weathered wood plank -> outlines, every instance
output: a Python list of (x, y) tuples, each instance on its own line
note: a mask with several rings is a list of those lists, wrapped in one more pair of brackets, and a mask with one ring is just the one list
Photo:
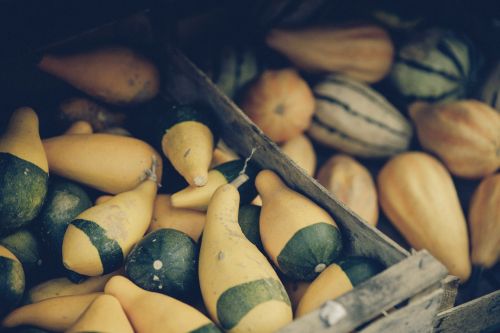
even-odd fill
[(441, 300), (443, 296), (443, 290), (439, 289), (412, 303), (401, 309), (390, 314), (389, 316), (381, 318), (359, 332), (360, 333), (380, 333), (389, 332), (394, 333), (398, 332), (411, 333), (429, 333), (441, 303)]
[(434, 333), (478, 333), (488, 328), (496, 325), (500, 325), (500, 290), (497, 291), (445, 311), (438, 314), (438, 316), (434, 326)]
[[(331, 332), (333, 328), (338, 333), (348, 332), (378, 315), (383, 311), (392, 307), (404, 300), (428, 287), (427, 281), (432, 280), (436, 281), (446, 276), (446, 268), (425, 251), (421, 251), (416, 254), (363, 283), (358, 286), (352, 291), (338, 298), (334, 302), (333, 310), (329, 313), (322, 309), (312, 312), (279, 331), (281, 333)], [(384, 319), (389, 322), (397, 312), (394, 312)], [(421, 327), (426, 327), (430, 331), (431, 324), (422, 322)], [(415, 327), (421, 325), (417, 322)], [(398, 316), (394, 320), (400, 320)]]
[(372, 257), (377, 259), (389, 266), (395, 264), (408, 256), (408, 252), (378, 230), (360, 221), (358, 217), (330, 194), (327, 190), (297, 167), (274, 143), (264, 136), (261, 130), (251, 122), (248, 118), (229, 98), (222, 94), (210, 80), (177, 50), (172, 48), (167, 51), (165, 57), (166, 68), (163, 83), (167, 93), (181, 103), (194, 103), (198, 102), (210, 105), (219, 119), (224, 120), (220, 122), (222, 136), (227, 143), (242, 156), (248, 156), (253, 148), (257, 149), (253, 158), (261, 167), (274, 170), (285, 180), (290, 187), (306, 195), (331, 213), (337, 223), (341, 226), (346, 239), (345, 243), (347, 253)]

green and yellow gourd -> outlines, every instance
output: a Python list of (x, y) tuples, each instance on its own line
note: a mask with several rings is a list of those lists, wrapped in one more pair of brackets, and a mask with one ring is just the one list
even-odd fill
[(243, 233), (248, 240), (255, 245), (258, 249), (263, 251), (263, 246), (260, 237), (259, 221), (261, 209), (261, 207), (256, 205), (250, 204), (240, 206), (238, 216), (238, 223)]
[(219, 188), (212, 197), (207, 214), (207, 219), (200, 252), (199, 265), (199, 273), (200, 285), (204, 302), (211, 316), (225, 331), (233, 333), (242, 332), (257, 332), (262, 333), (273, 332), (284, 326), (292, 320), (292, 312), (290, 302), (285, 290), (276, 273), (265, 257), (244, 235), (238, 223), (239, 194), (235, 186), (228, 184)]
[(383, 266), (378, 262), (372, 259), (360, 257), (352, 257), (344, 259), (337, 264), (332, 264), (325, 269), (309, 286), (302, 297), (297, 307), (296, 313), (296, 317), (300, 317), (318, 308), (328, 300), (332, 300), (346, 293), (351, 290), (357, 285), (365, 281), (383, 270)]
[(256, 185), (263, 202), (260, 218), (260, 229), (261, 239), (267, 254), (284, 275), (293, 279), (311, 281), (337, 258), (342, 249), (342, 236), (334, 220), (326, 211), (304, 196), (289, 189), (275, 173), (269, 170), (265, 170), (260, 172), (256, 179)]
[(25, 277), (22, 265), (15, 255), (4, 246), (0, 245), (0, 316), (17, 305), (21, 299), (25, 288)]
[(0, 240), (0, 244), (6, 248), (14, 254), (22, 264), (27, 277), (36, 279), (41, 272), (40, 270), (43, 264), (42, 255), (43, 252), (41, 243), (34, 233), (28, 229), (21, 229), (1, 239)]
[(137, 243), (126, 259), (125, 266), (125, 270), (126, 276), (138, 286), (146, 290), (157, 292), (169, 295), (173, 297), (185, 299), (189, 296), (196, 290), (197, 278), (198, 246), (188, 235), (178, 230), (167, 228), (162, 228), (150, 233)]
[[(206, 185), (202, 187), (198, 187), (190, 186), (178, 192), (171, 195), (171, 203), (174, 208), (186, 208), (206, 211), (211, 198), (218, 187), (227, 184), (236, 179), (245, 166), (244, 160), (235, 160), (217, 166), (208, 173), (208, 180)], [(245, 173), (251, 178), (238, 188), (241, 198), (241, 203), (244, 204), (251, 202), (255, 197), (257, 193), (254, 184), (254, 180), (257, 173), (256, 166), (249, 162), (246, 168)]]
[(477, 56), (469, 41), (454, 34), (449, 31), (436, 29), (429, 29), (418, 35), (400, 48), (397, 55), (389, 76), (390, 81), (397, 91), (408, 101), (420, 100), (430, 102), (459, 99), (467, 95), (469, 86), (474, 79), (478, 64)]
[(153, 166), (148, 173), (149, 177), (133, 190), (121, 193), (103, 203), (90, 208), (78, 215), (70, 224), (65, 233), (62, 246), (63, 264), (69, 270), (85, 276), (96, 276), (109, 273), (119, 268), (135, 243), (139, 241), (145, 233), (151, 221), (157, 188), (154, 161)]
[(313, 89), (316, 100), (316, 108), (311, 125), (308, 132), (312, 139), (322, 144), (349, 154), (364, 157), (385, 157), (400, 153), (408, 149), (412, 135), (412, 127), (408, 120), (380, 94), (367, 85), (339, 75), (330, 75), (317, 84)]
[(47, 191), (48, 181), (48, 167), (47, 158), (39, 134), (37, 114), (30, 108), (24, 107), (18, 109), (12, 114), (6, 131), (0, 138), (0, 234), (29, 224), (37, 215), (43, 203)]
[(208, 109), (190, 106), (183, 106), (173, 105), (164, 115), (165, 119), (163, 120), (161, 144), (163, 152), (170, 161), (174, 167), (186, 180), (192, 186), (204, 186), (208, 180), (208, 172), (212, 158), (215, 140), (214, 135), (214, 126)]
[(174, 298), (161, 294), (144, 290), (138, 287), (132, 282), (126, 278), (121, 276), (115, 276), (106, 284), (105, 293), (116, 297), (119, 301), (136, 332), (155, 333), (221, 333), (221, 331), (204, 315), (194, 308)]

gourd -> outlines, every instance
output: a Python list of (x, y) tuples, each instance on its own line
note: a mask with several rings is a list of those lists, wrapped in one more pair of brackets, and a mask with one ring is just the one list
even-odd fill
[(21, 229), (1, 239), (0, 240), (0, 245), (6, 248), (15, 255), (15, 256), (23, 266), (24, 271), (28, 277), (36, 278), (36, 275), (38, 275), (43, 264), (42, 255), (42, 248), (39, 240), (32, 231), (25, 229)]
[(2, 326), (8, 328), (24, 325), (31, 325), (52, 331), (61, 332), (67, 330), (81, 315), (86, 309), (101, 293), (93, 293), (82, 295), (55, 297), (41, 301), (37, 303), (27, 305), (17, 308), (6, 316), (2, 322)]
[(69, 270), (85, 276), (96, 276), (109, 273), (119, 268), (135, 243), (139, 241), (146, 231), (151, 221), (157, 188), (154, 163), (148, 173), (149, 177), (133, 190), (121, 193), (103, 203), (85, 210), (72, 220), (65, 233), (62, 246), (63, 264)]
[(315, 152), (311, 142), (305, 135), (300, 135), (286, 142), (281, 146), (281, 150), (294, 162), (306, 172), (309, 176), (313, 176), (315, 171), (316, 165), (317, 160)]
[(244, 236), (238, 223), (239, 194), (235, 186), (227, 184), (218, 188), (210, 201), (207, 213), (207, 219), (200, 251), (199, 266), (199, 276), (201, 290), (204, 302), (211, 316), (225, 331), (233, 333), (242, 332), (273, 332), (284, 326), (292, 320), (292, 312), (289, 299), (284, 288), (277, 275), (263, 254)]
[(314, 116), (308, 133), (312, 139), (322, 144), (349, 154), (364, 157), (386, 157), (400, 153), (408, 149), (412, 135), (412, 127), (406, 118), (380, 94), (365, 84), (352, 80), (344, 76), (330, 75), (315, 85), (313, 89), (316, 100), (316, 107)]
[(158, 70), (154, 64), (133, 50), (123, 47), (102, 47), (78, 53), (62, 55), (46, 54), (38, 64), (38, 68), (63, 80), (89, 95), (108, 103), (122, 105), (141, 103), (150, 100), (158, 94), (160, 81)]
[(310, 89), (306, 82), (302, 79), (296, 71), (292, 69), (283, 69), (281, 70), (268, 70), (263, 73), (256, 82), (254, 82), (246, 92), (241, 103), (241, 108), (258, 127), (272, 140), (279, 143), (289, 140), (303, 133), (309, 126), (314, 110), (314, 98)]
[(496, 171), (500, 166), (500, 114), (484, 103), (473, 100), (465, 100), (463, 101), (453, 102), (430, 105), (423, 103), (414, 103), (410, 109), (410, 114), (416, 126), (420, 143), (427, 150), (437, 155), (454, 175), (466, 178), (480, 178)]
[(458, 277), (463, 283), (467, 280), (471, 271), (469, 255), (469, 243), (465, 218), (461, 209), (457, 193), (450, 174), (438, 160), (424, 152), (409, 152), (398, 155), (385, 164), (378, 176), (377, 181), (380, 204), (385, 214), (413, 248), (417, 250), (426, 249), (447, 267), (450, 273)]
[(144, 290), (138, 287), (125, 277), (117, 276), (111, 279), (106, 285), (105, 290), (106, 294), (112, 295), (118, 299), (136, 332), (141, 333), (163, 333), (167, 332), (172, 333), (198, 332), (217, 333), (221, 332), (207, 317), (194, 308), (171, 297), (165, 295)]
[(134, 333), (134, 331), (126, 316), (126, 315), (119, 302), (116, 298), (110, 295), (101, 295), (95, 299), (78, 319), (65, 333), (101, 332), (112, 333)]
[(238, 214), (238, 223), (243, 233), (248, 240), (256, 246), (259, 250), (263, 251), (263, 246), (260, 237), (259, 221), (261, 209), (261, 207), (256, 205), (250, 204), (240, 206)]
[(12, 114), (6, 131), (0, 138), (0, 234), (28, 225), (37, 215), (43, 203), (47, 191), (48, 179), (48, 167), (46, 155), (40, 139), (38, 128), (38, 118), (36, 114), (31, 108), (24, 107), (18, 109)]
[(78, 121), (85, 121), (89, 123), (96, 132), (100, 132), (108, 128), (124, 125), (126, 117), (125, 114), (117, 112), (113, 112), (89, 99), (81, 97), (74, 97), (76, 98), (71, 98), (64, 101), (59, 105), (59, 111), (58, 118), (65, 124), (69, 124)]
[(497, 174), (489, 176), (483, 179), (474, 193), (470, 204), (469, 215), (469, 224), (471, 235), (471, 256), (472, 264), (480, 266), (487, 269), (492, 267), (497, 263), (500, 255), (500, 174)]
[(153, 158), (156, 162), (156, 174), (159, 182), (161, 181), (162, 169), (161, 157), (151, 146), (144, 142), (134, 138), (100, 133), (94, 134), (66, 135), (45, 139), (43, 143), (47, 156), (50, 170), (55, 174), (78, 182), (107, 193), (115, 194), (131, 190), (140, 184), (150, 166)]
[(342, 248), (342, 236), (334, 220), (326, 211), (304, 196), (288, 188), (277, 174), (269, 170), (262, 170), (256, 178), (256, 186), (263, 202), (260, 218), (260, 232), (265, 251), (273, 262), (285, 276), (298, 280), (312, 280), (338, 257)]
[(98, 292), (104, 292), (104, 287), (108, 280), (120, 272), (116, 271), (102, 276), (91, 277), (80, 283), (75, 283), (67, 278), (57, 278), (46, 281), (30, 289), (27, 294), (27, 303), (36, 303), (51, 298), (65, 296), (83, 295)]
[(285, 278), (283, 282), (286, 290), (291, 302), (293, 311), (295, 312), (299, 303), (307, 289), (311, 283), (312, 282), (302, 281), (296, 281), (286, 278)]
[(317, 309), (328, 300), (332, 300), (342, 295), (351, 290), (356, 286), (382, 271), (383, 267), (380, 263), (372, 259), (361, 257), (350, 257), (341, 261), (337, 264), (335, 263), (326, 268), (307, 288), (298, 305), (296, 313), (296, 317), (301, 317)]
[(150, 233), (137, 243), (126, 259), (125, 264), (125, 272), (127, 277), (138, 286), (146, 290), (166, 294), (178, 298), (186, 298), (191, 295), (197, 282), (197, 274), (198, 248), (196, 243), (186, 234), (178, 230), (166, 228), (162, 228)]
[(458, 36), (446, 30), (434, 29), (427, 29), (403, 45), (399, 50), (389, 76), (389, 80), (396, 90), (409, 102), (417, 100), (431, 102), (459, 99), (467, 95), (469, 86), (473, 80), (478, 66), (478, 59), (470, 43), (464, 38)]
[(23, 295), (25, 287), (25, 277), (22, 265), (16, 256), (4, 246), (0, 245), (0, 316), (5, 314), (5, 312), (16, 306), (20, 301)]
[(189, 236), (194, 242), (198, 242), (205, 224), (205, 214), (196, 210), (172, 207), (170, 197), (170, 195), (158, 194), (155, 201), (152, 221), (147, 232), (153, 232), (160, 229), (174, 229), (182, 232)]
[(66, 135), (73, 134), (92, 134), (93, 132), (92, 126), (88, 122), (79, 120), (81, 121), (77, 121), (70, 126), (65, 132)]
[(192, 186), (204, 186), (207, 182), (208, 170), (212, 159), (212, 155), (214, 148), (214, 138), (213, 131), (214, 127), (209, 110), (193, 106), (173, 105), (165, 114), (165, 119), (163, 120), (161, 144), (163, 152), (170, 161), (174, 167), (186, 180)]
[(236, 153), (225, 144), (222, 139), (219, 139), (219, 141), (216, 147), (213, 152), (212, 160), (210, 168), (213, 168), (221, 164), (231, 161), (239, 159), (239, 157), (237, 153)]
[(343, 203), (370, 225), (377, 226), (379, 212), (377, 194), (377, 190), (373, 179), (369, 171), (363, 165), (347, 155), (341, 154), (333, 156), (323, 164), (317, 175), (318, 182)]
[[(217, 166), (208, 173), (208, 180), (206, 185), (202, 187), (196, 187), (190, 186), (182, 190), (171, 195), (171, 203), (172, 207), (194, 209), (202, 211), (206, 211), (211, 198), (218, 187), (231, 182), (243, 171), (245, 164), (244, 160), (239, 160), (231, 161)], [(256, 192), (254, 184), (254, 180), (257, 173), (256, 166), (249, 162), (244, 172), (249, 176), (250, 180), (246, 182), (238, 188), (241, 196), (241, 203), (244, 204), (251, 202), (256, 196)]]
[(375, 25), (361, 24), (342, 26), (318, 26), (293, 30), (273, 30), (266, 36), (266, 42), (269, 47), (285, 55), (299, 69), (316, 72), (332, 72), (344, 74), (356, 80), (372, 83), (379, 81), (388, 74), (393, 60), (394, 47), (389, 36), (385, 30)]
[(487, 79), (481, 88), (479, 94), (479, 99), (493, 108), (500, 112), (500, 62), (495, 64), (490, 73)]

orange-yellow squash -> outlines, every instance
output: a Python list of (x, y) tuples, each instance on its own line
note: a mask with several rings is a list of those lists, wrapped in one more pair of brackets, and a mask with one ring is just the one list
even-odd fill
[(284, 143), (281, 147), (282, 151), (293, 161), (306, 172), (309, 176), (313, 176), (316, 166), (317, 160), (315, 152), (312, 144), (310, 140), (306, 136), (302, 134)]

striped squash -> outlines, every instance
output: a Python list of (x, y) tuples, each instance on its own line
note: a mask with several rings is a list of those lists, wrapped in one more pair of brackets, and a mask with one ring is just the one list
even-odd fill
[(500, 62), (498, 62), (491, 71), (486, 81), (482, 87), (479, 93), (479, 99), (489, 105), (496, 110), (500, 111)]
[(366, 85), (343, 76), (335, 75), (330, 75), (316, 85), (313, 90), (316, 100), (316, 108), (312, 123), (308, 133), (315, 141), (347, 153), (364, 157), (382, 157), (394, 155), (407, 150), (412, 136), (412, 129), (410, 124), (404, 116), (381, 95)]
[(471, 44), (464, 38), (454, 35), (449, 31), (434, 29), (430, 29), (405, 44), (399, 51), (389, 76), (391, 82), (398, 92), (408, 101), (421, 100), (431, 102), (458, 99), (467, 96), (467, 90), (473, 79), (477, 64), (477, 57)]

